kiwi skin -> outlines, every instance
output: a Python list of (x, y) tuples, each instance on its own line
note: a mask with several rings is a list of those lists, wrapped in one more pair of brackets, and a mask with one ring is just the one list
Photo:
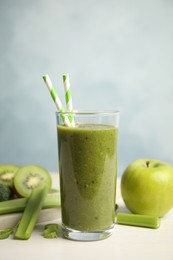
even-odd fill
[(33, 189), (40, 187), (47, 186), (49, 190), (51, 190), (52, 182), (51, 176), (50, 175), (48, 171), (42, 167), (37, 165), (28, 165), (21, 167), (16, 174), (14, 180), (14, 186), (15, 192), (18, 196), (19, 197), (29, 197)]
[(20, 168), (16, 165), (10, 164), (0, 164), (0, 184), (4, 184), (11, 187), (13, 186), (14, 177), (19, 169)]

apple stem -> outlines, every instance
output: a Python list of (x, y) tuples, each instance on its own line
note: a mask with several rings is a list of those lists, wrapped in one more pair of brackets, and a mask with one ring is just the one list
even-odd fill
[(150, 161), (146, 161), (146, 165), (148, 169), (149, 167)]

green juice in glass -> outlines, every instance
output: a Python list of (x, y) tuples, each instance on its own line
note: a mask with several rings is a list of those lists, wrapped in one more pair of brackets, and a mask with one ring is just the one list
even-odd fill
[(73, 128), (60, 125), (57, 127), (58, 135), (59, 163), (61, 199), (62, 219), (63, 225), (70, 229), (82, 231), (94, 231), (107, 229), (113, 225), (115, 216), (116, 177), (117, 161), (117, 147), (118, 129), (112, 125), (106, 124), (80, 124)]

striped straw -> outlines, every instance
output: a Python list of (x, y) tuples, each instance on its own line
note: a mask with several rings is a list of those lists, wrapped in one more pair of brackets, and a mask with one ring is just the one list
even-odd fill
[[(69, 112), (73, 112), (72, 98), (70, 84), (69, 76), (68, 74), (64, 74), (62, 75), (63, 79), (65, 93), (65, 97), (67, 110)], [(71, 113), (68, 117), (70, 121), (72, 126), (76, 125), (75, 124), (74, 119), (74, 117)]]
[[(65, 111), (59, 98), (57, 94), (56, 93), (55, 89), (51, 81), (49, 76), (48, 75), (44, 75), (43, 78), (44, 81), (46, 85), (47, 86), (53, 100), (54, 101), (58, 111), (61, 112), (65, 112)], [(67, 116), (62, 114), (61, 113), (61, 117), (64, 122), (65, 125), (67, 126), (71, 126), (71, 124)]]

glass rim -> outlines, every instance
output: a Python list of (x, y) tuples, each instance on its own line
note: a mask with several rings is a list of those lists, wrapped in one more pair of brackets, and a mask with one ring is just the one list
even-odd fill
[(77, 111), (79, 110), (75, 110), (71, 112), (63, 111), (58, 111), (54, 112), (57, 114), (55, 115), (70, 115), (68, 114), (77, 115), (116, 115), (120, 114), (120, 111), (118, 110), (81, 110)]

